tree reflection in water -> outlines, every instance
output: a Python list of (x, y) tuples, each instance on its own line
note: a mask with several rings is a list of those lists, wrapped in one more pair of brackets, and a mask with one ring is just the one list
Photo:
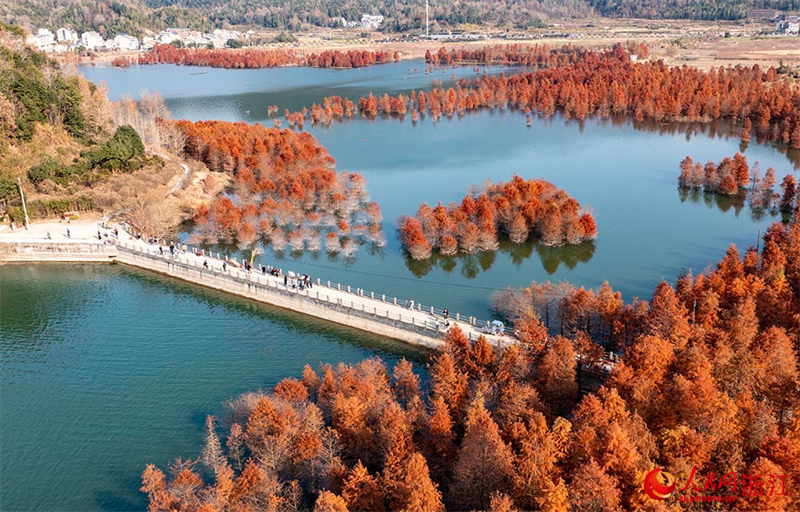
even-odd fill
[[(680, 202), (688, 202), (695, 204), (703, 204), (710, 209), (715, 208), (724, 213), (733, 210), (735, 216), (738, 217), (743, 209), (748, 205), (746, 192), (730, 196), (722, 194), (707, 192), (697, 188), (692, 189), (679, 187), (678, 189)], [(749, 208), (750, 216), (752, 220), (757, 222), (762, 220), (767, 217), (778, 217), (781, 213), (776, 204), (772, 204), (769, 208)], [(785, 223), (789, 219), (784, 219)]]
[(497, 261), (498, 254), (507, 254), (515, 267), (519, 268), (535, 251), (548, 275), (553, 275), (563, 263), (570, 270), (574, 269), (580, 263), (585, 263), (591, 260), (595, 252), (596, 244), (594, 240), (588, 241), (575, 245), (566, 245), (555, 247), (549, 247), (538, 243), (538, 239), (532, 238), (521, 244), (514, 244), (504, 236), (499, 241), (499, 248), (495, 251), (486, 251), (475, 254), (459, 254), (452, 256), (444, 256), (436, 252), (429, 258), (425, 260), (413, 260), (408, 254), (404, 252), (404, 260), (407, 267), (416, 277), (422, 277), (428, 274), (435, 268), (439, 268), (448, 276), (458, 269), (462, 276), (468, 279), (474, 279), (482, 272), (487, 272)]

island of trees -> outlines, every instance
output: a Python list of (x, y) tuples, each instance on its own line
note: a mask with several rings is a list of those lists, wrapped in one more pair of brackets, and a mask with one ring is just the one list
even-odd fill
[(443, 255), (453, 255), (459, 252), (470, 254), (497, 249), (499, 233), (503, 233), (514, 243), (523, 243), (532, 235), (539, 238), (540, 243), (549, 246), (568, 244), (578, 244), (594, 238), (598, 231), (591, 213), (583, 212), (579, 203), (562, 190), (547, 181), (539, 179), (525, 180), (516, 174), (511, 181), (485, 185), (480, 193), (476, 190), (464, 198), (460, 204), (452, 203), (445, 208), (440, 202), (434, 209), (425, 203), (420, 207), (415, 217), (401, 217), (398, 222), (401, 240), (405, 249), (414, 260), (428, 259), (434, 250)]
[[(174, 64), (192, 66), (205, 66), (230, 69), (253, 68), (267, 68), (285, 66), (305, 66), (323, 68), (356, 68), (399, 60), (400, 56), (398, 52), (355, 50), (345, 52), (328, 50), (320, 53), (312, 53), (306, 56), (292, 50), (280, 49), (241, 49), (237, 50), (197, 48), (179, 48), (170, 44), (157, 44), (150, 51), (139, 56), (138, 61), (139, 65)], [(115, 65), (124, 66), (130, 65), (130, 61), (123, 58)]]
[[(306, 367), (301, 379), (285, 378), (270, 393), (252, 392), (230, 401), (226, 414), (206, 422), (206, 444), (200, 461), (179, 459), (165, 472), (151, 465), (144, 470), (142, 490), (149, 496), (150, 510), (221, 511), (369, 511), (518, 510), (618, 512), (665, 505), (644, 495), (644, 477), (655, 467), (672, 473), (686, 496), (731, 495), (733, 500), (715, 503), (721, 511), (791, 511), (800, 506), (800, 497), (791, 487), (800, 477), (800, 435), (798, 353), (800, 297), (800, 223), (775, 224), (765, 234), (761, 252), (751, 247), (742, 258), (733, 245), (716, 267), (696, 276), (685, 271), (674, 286), (659, 282), (650, 301), (627, 304), (606, 285), (595, 294), (582, 289), (561, 293), (535, 286), (513, 294), (519, 342), (501, 350), (481, 338), (471, 344), (456, 327), (447, 334), (444, 350), (429, 363), (430, 385), (422, 386), (410, 363), (404, 360), (391, 369), (375, 358), (353, 365)], [(607, 348), (625, 354), (609, 369), (601, 357)], [(540, 319), (550, 311), (550, 328)]]
[(762, 177), (758, 161), (750, 168), (745, 156), (737, 152), (733, 157), (725, 157), (717, 165), (711, 160), (704, 165), (687, 156), (680, 164), (679, 187), (687, 189), (701, 189), (705, 192), (731, 196), (736, 195), (748, 195), (751, 208), (766, 209), (776, 207), (788, 215), (794, 210), (797, 191), (796, 178), (789, 172), (780, 183), (781, 194), (775, 192), (776, 179), (775, 170), (771, 167), (767, 169)]
[(304, 250), (319, 251), (324, 243), (326, 251), (349, 256), (356, 253), (359, 241), (383, 246), (382, 216), (379, 204), (369, 201), (365, 179), (359, 173), (335, 172), (334, 160), (310, 134), (265, 127), (259, 124), (235, 123), (218, 121), (192, 122), (183, 120), (175, 122), (186, 137), (185, 151), (187, 155), (203, 162), (212, 170), (233, 175), (233, 187), (229, 192), (219, 195), (207, 206), (200, 207), (196, 212), (194, 238), (204, 243), (236, 243), (244, 250), (258, 250), (261, 242), (270, 244), (273, 249), (281, 251), (288, 246), (294, 251)]
[[(575, 63), (581, 56), (577, 54), (553, 51), (549, 45), (545, 44), (524, 45), (520, 44), (498, 44), (479, 47), (452, 48), (448, 51), (443, 45), (437, 52), (426, 51), (425, 62), (435, 67), (444, 66), (469, 64), (490, 65), (521, 65), (529, 67), (550, 66), (550, 67), (562, 65), (568, 62)], [(637, 44), (629, 43), (628, 50), (639, 58), (648, 58), (649, 50), (646, 44), (642, 43)]]

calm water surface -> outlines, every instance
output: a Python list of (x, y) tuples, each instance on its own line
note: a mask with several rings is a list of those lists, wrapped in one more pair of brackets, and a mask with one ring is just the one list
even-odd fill
[(0, 506), (0, 511), (59, 511), (146, 510), (147, 502), (139, 490), (141, 473), (148, 462), (163, 467), (176, 456), (197, 457), (202, 446), (205, 415), (223, 413), (223, 401), (242, 392), (272, 386), (287, 375), (299, 376), (305, 364), (356, 362), (376, 354), (390, 363), (404, 356), (420, 361), (423, 356), (386, 340), (120, 266), (116, 265), (4, 265), (0, 271)]

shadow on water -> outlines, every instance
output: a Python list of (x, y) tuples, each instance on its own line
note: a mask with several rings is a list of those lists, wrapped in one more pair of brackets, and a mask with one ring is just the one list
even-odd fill
[[(612, 126), (619, 128), (631, 126), (637, 130), (662, 136), (684, 135), (687, 142), (698, 136), (714, 139), (740, 139), (741, 125), (727, 120), (717, 120), (709, 122), (671, 122), (665, 123), (648, 120), (642, 121), (637, 121), (626, 115), (613, 115), (606, 118), (595, 118), (601, 123), (608, 123)], [(762, 145), (768, 145), (784, 155), (791, 164), (795, 170), (800, 169), (800, 149), (790, 147), (786, 144), (781, 144), (768, 140), (766, 134), (753, 134), (753, 142)], [(579, 123), (579, 129), (583, 129), (583, 124), (594, 118), (590, 116), (583, 120), (574, 119), (566, 120), (565, 123)], [(752, 142), (740, 141), (738, 150), (743, 153)]]
[(129, 490), (124, 497), (121, 493), (109, 491), (98, 491), (95, 496), (95, 500), (98, 508), (103, 511), (114, 512), (140, 511), (146, 509), (148, 502), (144, 494), (140, 492), (134, 494), (138, 497), (133, 500), (133, 490), (138, 491), (142, 484), (140, 477), (133, 478), (126, 474), (118, 473), (115, 477), (115, 481), (119, 483), (119, 487)]
[(494, 251), (486, 251), (475, 254), (465, 254), (461, 253), (451, 256), (446, 256), (434, 251), (431, 257), (425, 260), (414, 260), (405, 251), (403, 257), (407, 267), (415, 277), (424, 277), (436, 268), (441, 269), (445, 274), (450, 275), (458, 269), (461, 275), (467, 279), (474, 279), (482, 272), (487, 272), (497, 261), (497, 254), (506, 254), (517, 269), (535, 252), (539, 257), (543, 267), (549, 276), (555, 273), (563, 263), (568, 269), (574, 269), (578, 264), (590, 261), (594, 254), (596, 246), (594, 241), (588, 241), (580, 244), (549, 247), (538, 243), (538, 239), (530, 238), (526, 242), (517, 244), (512, 242), (506, 237), (500, 237), (498, 250)]
[(342, 326), (338, 324), (313, 317), (303, 315), (245, 298), (208, 289), (189, 283), (159, 275), (140, 269), (125, 267), (121, 272), (124, 276), (135, 280), (148, 287), (152, 287), (182, 297), (189, 297), (211, 308), (220, 307), (231, 313), (256, 316), (264, 320), (278, 324), (282, 328), (297, 336), (319, 336), (336, 343), (354, 345), (380, 353), (384, 352), (420, 363), (426, 363), (430, 352), (421, 348), (377, 335)]
[[(293, 261), (301, 263), (325, 261), (340, 264), (342, 268), (351, 268), (356, 262), (361, 251), (368, 255), (384, 259), (386, 255), (386, 246), (377, 244), (363, 239), (355, 238), (357, 249), (353, 254), (346, 255), (342, 252), (328, 252), (323, 245), (317, 250), (310, 250), (306, 248), (298, 250), (293, 250), (288, 246), (282, 250), (277, 250), (271, 247), (268, 239), (262, 238), (256, 248), (256, 254), (252, 262), (257, 269), (261, 265), (269, 265), (280, 267), (276, 262), (286, 262)], [(235, 244), (221, 241), (216, 243), (207, 243), (191, 244), (215, 257), (232, 258), (240, 261), (249, 260), (252, 254), (252, 249), (242, 249)], [(184, 223), (181, 227), (180, 240), (184, 243), (188, 243), (194, 228), (192, 223)]]
[[(698, 188), (688, 188), (678, 187), (678, 193), (681, 203), (703, 204), (710, 209), (716, 209), (721, 212), (726, 213), (732, 210), (737, 218), (745, 207), (748, 207), (747, 192), (737, 194), (731, 196), (717, 193), (705, 192)], [(779, 208), (748, 208), (750, 219), (755, 222), (759, 222), (768, 217), (776, 218), (780, 216)]]

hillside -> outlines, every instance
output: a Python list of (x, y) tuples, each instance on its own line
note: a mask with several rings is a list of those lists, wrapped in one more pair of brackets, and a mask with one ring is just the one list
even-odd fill
[[(144, 29), (158, 30), (169, 27), (187, 27), (200, 30), (231, 25), (247, 25), (272, 29), (304, 30), (313, 27), (338, 27), (341, 19), (357, 22), (364, 13), (386, 16), (381, 30), (394, 33), (423, 30), (425, 20), (425, 3), (417, 0), (225, 0), (116, 0), (109, 2), (98, 0), (70, 0), (55, 2), (44, 0), (30, 0), (23, 2), (0, 2), (0, 20), (25, 26), (47, 26), (55, 29), (65, 24), (79, 30), (97, 30), (103, 35), (124, 32), (139, 36)], [(670, 0), (500, 0), (489, 2), (478, 0), (438, 0), (430, 4), (430, 19), (434, 31), (443, 31), (477, 25), (488, 27), (524, 29), (539, 26), (552, 20), (600, 16), (613, 17), (718, 20), (736, 20), (746, 18), (752, 9), (800, 10), (800, 0), (702, 0), (694, 2)]]
[[(55, 62), (24, 44), (19, 28), (0, 24), (0, 220), (21, 223), (24, 219), (17, 184), (20, 180), (26, 193), (30, 219), (56, 216), (68, 212), (95, 212), (99, 214), (124, 209), (144, 223), (161, 225), (161, 230), (170, 228), (191, 212), (192, 196), (201, 200), (204, 188), (213, 194), (218, 186), (204, 182), (205, 174), (198, 164), (193, 176), (181, 183), (185, 187), (199, 190), (172, 190), (183, 170), (180, 159), (164, 150), (169, 133), (156, 133), (147, 127), (153, 123), (128, 104), (121, 106), (109, 103), (105, 91), (80, 76), (65, 74)], [(153, 111), (168, 116), (164, 109)]]
[(104, 38), (119, 33), (127, 33), (140, 38), (144, 29), (160, 30), (165, 28), (178, 26), (199, 30), (207, 30), (211, 28), (211, 21), (199, 10), (174, 7), (150, 9), (138, 0), (119, 0), (108, 2), (100, 0), (60, 0), (56, 2), (45, 0), (27, 0), (23, 2), (0, 2), (0, 21), (25, 26), (58, 28), (67, 25), (80, 32), (96, 29)]

